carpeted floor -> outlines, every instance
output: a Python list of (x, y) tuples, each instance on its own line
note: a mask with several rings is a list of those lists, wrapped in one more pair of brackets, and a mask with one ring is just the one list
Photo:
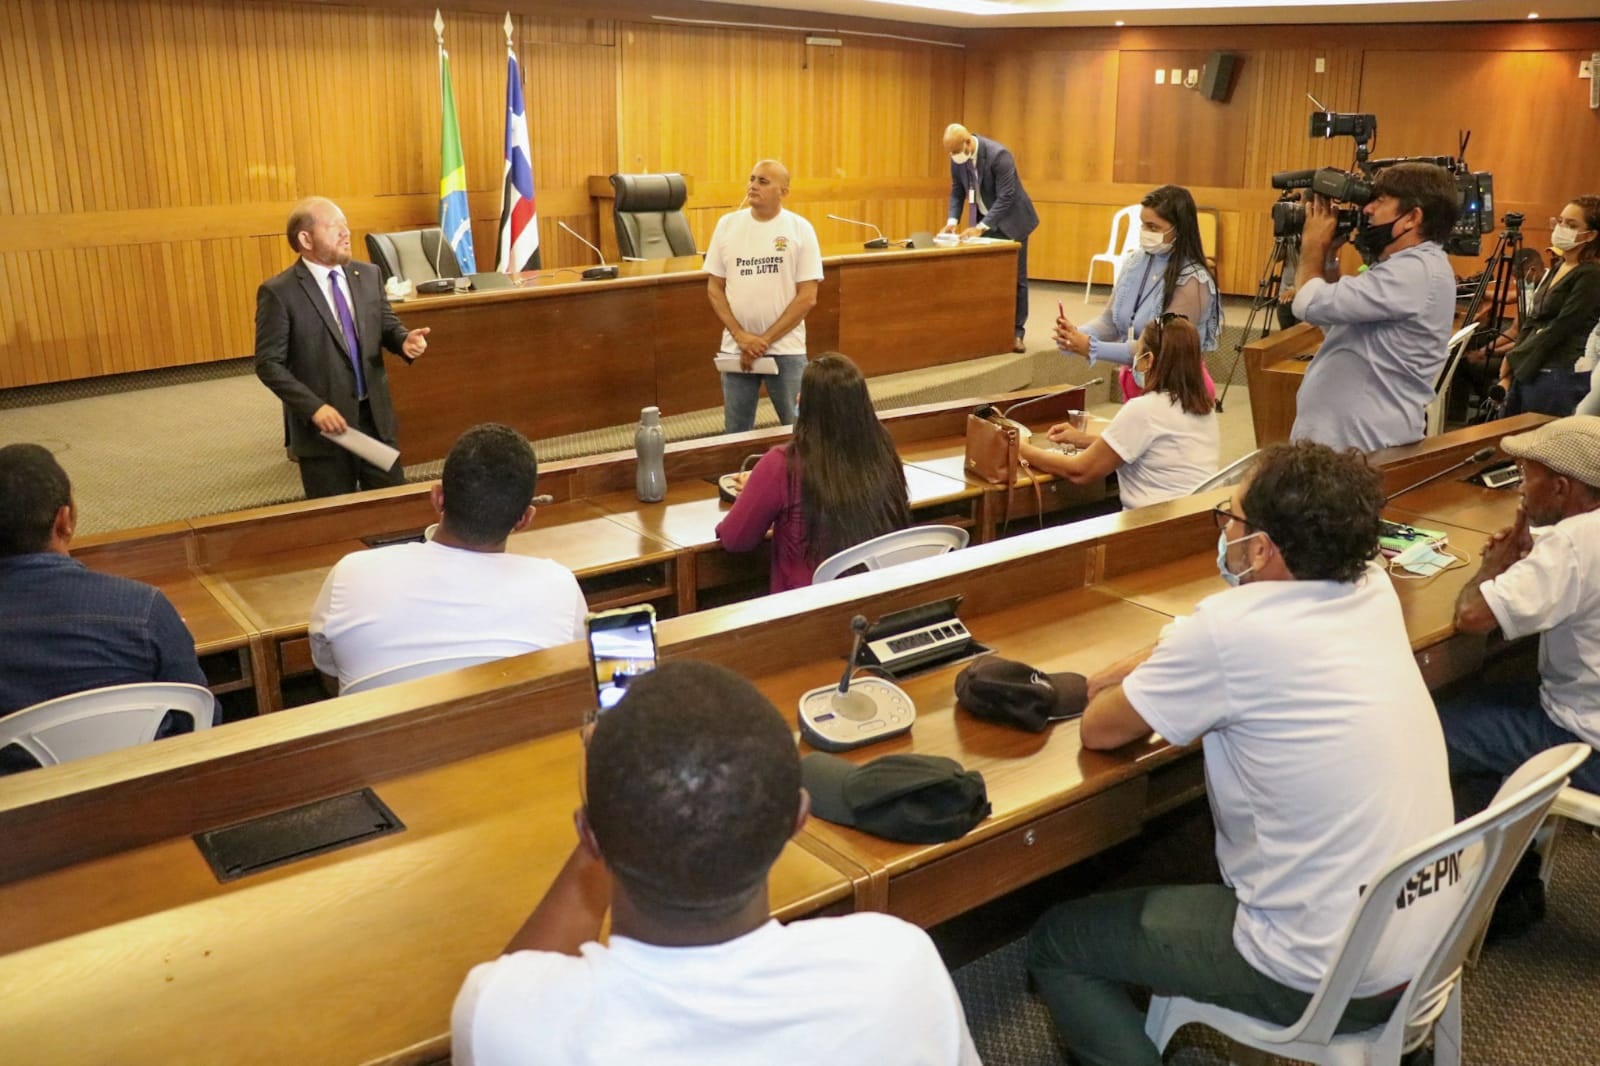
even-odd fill
[[(1600, 912), (1593, 904), (1593, 886), (1600, 883), (1600, 840), (1587, 827), (1566, 823), (1554, 866), (1546, 919), (1523, 937), (1490, 946), (1464, 980), (1464, 1060), (1467, 1066), (1591, 1066), (1600, 1060), (1589, 1023), (1600, 1014)], [(1017, 939), (955, 970), (954, 980), (964, 1003), (975, 1042), (986, 1066), (1063, 1066), (1071, 1061), (1059, 1044), (1046, 1009), (1027, 989), (1023, 963), (1024, 940)], [(1227, 1042), (1213, 1031), (1192, 1025), (1178, 1033), (1165, 1061), (1182, 1066), (1227, 1066)], [(1210, 848), (1207, 819), (1196, 819), (1186, 831), (1201, 838), (1190, 842), (1193, 847)], [(1139, 863), (1134, 841), (1117, 852)], [(1280, 1066), (1293, 1060), (1270, 1058), (1265, 1061)]]

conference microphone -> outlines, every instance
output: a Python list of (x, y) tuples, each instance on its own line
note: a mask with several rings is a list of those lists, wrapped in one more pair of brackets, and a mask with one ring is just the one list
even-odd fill
[(888, 248), (890, 243), (877, 226), (869, 222), (854, 220), (828, 213), (827, 218), (833, 220), (873, 229), (878, 234), (876, 238), (864, 242), (864, 247), (868, 249), (877, 249)]
[(1098, 377), (1088, 381), (1070, 386), (1061, 390), (1036, 397), (1025, 399), (1013, 404), (1001, 411), (1001, 417), (1009, 418), (1012, 412), (1019, 408), (1064, 396), (1071, 392), (1096, 386), (1104, 381), (1104, 377)]
[(822, 750), (838, 752), (903, 734), (910, 730), (915, 718), (915, 708), (910, 696), (891, 681), (878, 676), (867, 676), (851, 683), (864, 647), (868, 621), (863, 615), (855, 615), (850, 624), (854, 634), (852, 650), (837, 686), (824, 686), (808, 691), (799, 700), (799, 722), (801, 735), (809, 743)]
[(1497, 449), (1491, 445), (1478, 450), (1462, 460), (1394, 493), (1387, 496), (1384, 501), (1386, 504), (1407, 493), (1444, 477), (1466, 466), (1489, 461), (1496, 453)]
[(564, 230), (595, 252), (600, 261), (600, 266), (588, 268), (582, 271), (581, 276), (584, 280), (593, 280), (612, 279), (618, 277), (618, 270), (616, 266), (607, 264), (600, 249), (575, 231), (563, 221), (557, 220), (558, 227)]

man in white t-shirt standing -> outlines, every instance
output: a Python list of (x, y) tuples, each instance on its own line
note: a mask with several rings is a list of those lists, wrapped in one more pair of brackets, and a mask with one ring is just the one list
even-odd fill
[[(1453, 824), (1444, 743), (1430, 697), (1411, 652), (1398, 598), (1375, 558), (1382, 497), (1379, 475), (1358, 454), (1298, 441), (1269, 447), (1226, 506), (1217, 508), (1219, 572), (1233, 588), (1207, 598), (1152, 649), (1094, 678), (1080, 729), (1085, 748), (1110, 750), (1157, 732), (1173, 744), (1202, 743), (1223, 885), (1152, 886), (1073, 901), (1046, 912), (1029, 938), (1028, 965), (1063, 1037), (1080, 1062), (1097, 1066), (1159, 1066), (1161, 1061), (1127, 986), (1214, 1003), (1280, 1025), (1298, 1018), (1330, 966), (1365, 885), (1400, 851)], [(1386, 1021), (1402, 987), (1455, 910), (1459, 871), (1434, 878), (1431, 869), (1397, 898), (1392, 918), (1340, 1027), (1361, 1030)]]
[[(1571, 416), (1501, 440), (1502, 451), (1518, 460), (1522, 473), (1522, 504), (1512, 525), (1489, 538), (1478, 573), (1461, 589), (1456, 606), (1456, 628), (1465, 633), (1487, 633), (1498, 627), (1508, 641), (1540, 633), (1538, 678), (1463, 684), (1440, 700), (1439, 707), (1455, 787), (1458, 818), (1482, 810), (1504, 778), (1540, 750), (1576, 741), (1600, 748), (1600, 416)], [(1536, 858), (1519, 865), (1497, 903), (1492, 932), (1513, 935), (1544, 915), (1543, 889)], [(1600, 792), (1600, 759), (1590, 758), (1572, 774), (1571, 784), (1585, 791)], [(1529, 527), (1545, 527), (1536, 540)]]
[(337, 676), (340, 688), (372, 673), (428, 659), (464, 656), (503, 658), (573, 641), (581, 637), (587, 605), (572, 571), (554, 561), (507, 552), (508, 536), (530, 526), (538, 466), (531, 444), (512, 427), (489, 423), (470, 428), (457, 439), (444, 463), (441, 482), (432, 488), (432, 502), (441, 519), (432, 540), (356, 552), (339, 561), (326, 579), (311, 614), (310, 638), (314, 662), (325, 675)]
[[(763, 383), (783, 425), (793, 424), (807, 351), (804, 318), (815, 303), (823, 272), (817, 238), (811, 223), (781, 206), (789, 190), (789, 173), (781, 163), (770, 159), (757, 162), (750, 176), (745, 207), (724, 216), (718, 221), (704, 260), (711, 306), (725, 327), (719, 347), (720, 357), (738, 357), (740, 370), (721, 373), (725, 405), (725, 433), (744, 432), (753, 429), (760, 390)], [(774, 359), (777, 373), (752, 373), (756, 359)]]
[[(657, 1066), (743, 1066), (768, 1063), (892, 1063), (898, 1066), (975, 1066), (978, 1061), (953, 984), (926, 932), (879, 912), (780, 924), (770, 917), (768, 870), (808, 816), (798, 754), (785, 718), (747, 680), (712, 664), (675, 659), (633, 681), (619, 704), (597, 719), (585, 753), (583, 804), (576, 813), (578, 845), (504, 955), (470, 970), (452, 1013), (452, 1062), (457, 1066), (647, 1063)], [(598, 942), (607, 908), (612, 913), (609, 944)]]

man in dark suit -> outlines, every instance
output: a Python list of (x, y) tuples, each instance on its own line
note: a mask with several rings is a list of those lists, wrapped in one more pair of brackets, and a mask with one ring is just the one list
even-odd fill
[[(1011, 152), (1000, 143), (978, 136), (957, 122), (946, 128), (942, 144), (951, 158), (951, 190), (947, 224), (940, 233), (959, 233), (963, 237), (990, 236), (1019, 242), (1014, 352), (1025, 352), (1024, 335), (1028, 312), (1027, 239), (1040, 223), (1035, 208), (1021, 184)], [(966, 227), (962, 227), (963, 211), (967, 212)]]
[(301, 259), (257, 289), (255, 368), (259, 378), (281, 398), (288, 416), (290, 449), (297, 458), (306, 497), (313, 498), (405, 483), (398, 460), (388, 471), (360, 459), (323, 435), (337, 436), (354, 427), (393, 446), (396, 442), (395, 420), (382, 355), (384, 347), (411, 363), (425, 352), (428, 327), (407, 331), (390, 307), (376, 266), (351, 260), (351, 234), (343, 212), (329, 199), (314, 197), (296, 204), (288, 221), (286, 237)]

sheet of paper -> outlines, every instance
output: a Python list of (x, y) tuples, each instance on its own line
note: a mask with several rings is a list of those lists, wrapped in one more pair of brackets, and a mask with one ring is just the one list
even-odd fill
[(716, 369), (722, 372), (735, 373), (768, 374), (774, 375), (780, 373), (774, 357), (761, 357), (756, 359), (748, 371), (742, 370), (740, 356), (729, 356), (719, 355), (714, 358)]
[(336, 435), (325, 433), (321, 434), (331, 442), (346, 449), (365, 461), (385, 471), (392, 469), (399, 457), (398, 450), (352, 426), (343, 433)]

